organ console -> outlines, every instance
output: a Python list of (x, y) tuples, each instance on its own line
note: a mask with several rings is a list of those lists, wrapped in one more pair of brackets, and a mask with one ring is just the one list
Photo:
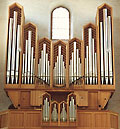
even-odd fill
[[(89, 23), (83, 27), (83, 40), (76, 38), (71, 39), (68, 41), (61, 41), (63, 40), (53, 41), (47, 38), (37, 39), (37, 27), (32, 23), (28, 23), (24, 25), (24, 18), (23, 7), (16, 3), (9, 7), (8, 28), (7, 46), (6, 63), (5, 86), (5, 90), (7, 94), (11, 100), (15, 109), (11, 109), (4, 114), (0, 115), (0, 129), (1, 128), (7, 127), (11, 129), (22, 128), (28, 129), (35, 128), (43, 128), (48, 127), (61, 128), (65, 127), (67, 128), (74, 127), (79, 129), (87, 128), (91, 129), (96, 128), (96, 129), (103, 128), (108, 129), (112, 128), (117, 129), (118, 127), (117, 123), (118, 121), (118, 114), (104, 110), (108, 102), (115, 90), (115, 70), (114, 57), (113, 34), (113, 20), (112, 9), (109, 5), (105, 4), (101, 5), (97, 10), (96, 20), (96, 24)], [(5, 124), (1, 123), (5, 121)]]

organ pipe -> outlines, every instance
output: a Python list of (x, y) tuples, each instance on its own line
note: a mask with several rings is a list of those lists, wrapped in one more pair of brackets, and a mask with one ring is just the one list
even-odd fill
[(13, 22), (13, 18), (10, 18), (9, 29), (9, 35), (8, 48), (8, 53), (7, 66), (7, 83), (9, 83), (10, 75), (10, 69), (11, 55), (11, 51), (12, 37), (12, 28)]
[(92, 28), (89, 28), (88, 33), (89, 33), (88, 37), (89, 35), (89, 76), (90, 84), (92, 84)]
[(28, 70), (27, 73), (28, 77), (27, 80), (29, 85), (30, 81), (30, 68), (31, 58), (30, 60), (31, 56), (31, 36), (32, 32), (30, 31), (28, 31)]
[(67, 113), (65, 108), (65, 104), (63, 102), (62, 106), (62, 110), (60, 116), (60, 120), (64, 122), (67, 121)]
[(44, 99), (43, 108), (43, 121), (49, 121), (49, 103), (48, 98), (46, 98)]
[(13, 85), (14, 81), (15, 77), (14, 79), (15, 65), (15, 55), (16, 43), (16, 39), (17, 25), (17, 13), (18, 12), (14, 11), (14, 16), (13, 20), (14, 18), (13, 23), (13, 35), (12, 42), (13, 40), (12, 45), (12, 55), (11, 68), (11, 82)]
[(112, 37), (111, 30), (111, 16), (108, 16), (108, 44), (109, 54), (108, 52), (109, 56), (109, 72), (110, 82), (111, 86), (113, 82), (112, 78), (113, 78), (112, 63), (112, 40), (111, 35)]
[(58, 119), (57, 107), (56, 104), (54, 104), (52, 114), (52, 121), (56, 122)]
[(104, 63), (103, 62), (104, 58), (103, 54), (104, 56), (103, 49), (103, 24), (104, 23), (100, 22), (100, 36), (101, 50), (101, 57), (100, 55), (101, 59), (101, 84), (105, 83), (104, 82)]
[(93, 69), (93, 84), (95, 84), (95, 58), (94, 45), (94, 39), (92, 39), (92, 59), (93, 63), (92, 61), (93, 67), (92, 66)]
[(112, 60), (113, 62), (112, 55), (112, 34), (111, 25), (112, 27), (111, 20), (111, 16), (108, 16), (108, 15), (107, 11), (108, 12), (107, 8), (104, 8), (103, 11), (103, 22), (98, 23), (100, 24), (100, 40), (101, 56), (100, 54), (101, 60), (101, 84), (107, 84), (105, 85), (109, 84), (112, 85), (113, 83), (113, 69)]
[(76, 110), (75, 101), (73, 97), (72, 96), (70, 101), (69, 108), (69, 117), (70, 121), (74, 122), (76, 119)]
[(18, 24), (17, 31), (17, 43), (16, 56), (16, 71), (15, 69), (16, 73), (15, 76), (16, 74), (16, 85), (18, 82), (18, 73), (19, 65), (19, 61), (20, 47), (20, 39), (21, 35), (20, 34), (21, 30), (21, 26), (19, 25)]

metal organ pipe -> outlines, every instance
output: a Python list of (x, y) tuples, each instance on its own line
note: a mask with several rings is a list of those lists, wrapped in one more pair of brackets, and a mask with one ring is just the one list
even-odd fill
[(111, 16), (108, 16), (107, 21), (108, 19), (108, 46), (109, 54), (108, 52), (109, 56), (109, 73), (110, 83), (112, 86), (113, 83), (113, 79), (112, 81), (113, 76), (112, 65), (112, 39), (111, 35), (112, 37), (111, 24)]
[(61, 121), (65, 122), (67, 119), (67, 113), (65, 108), (65, 104), (63, 102), (62, 110), (60, 116)]
[(74, 42), (74, 80), (76, 80), (76, 42)]
[(15, 73), (16, 79), (16, 85), (18, 82), (18, 74), (19, 64), (19, 60), (20, 46), (20, 41), (21, 33), (20, 35), (21, 31), (21, 25), (18, 25), (17, 30), (17, 43), (16, 56), (16, 71), (15, 69), (16, 75)]
[(69, 103), (70, 103), (69, 106), (69, 118), (71, 122), (72, 120), (72, 122), (76, 120), (76, 112), (75, 101), (73, 97), (71, 97), (71, 99)]
[(24, 73), (25, 77), (24, 83), (26, 84), (27, 82), (27, 71), (28, 61), (27, 63), (28, 57), (28, 40), (26, 40), (25, 55), (25, 75)]
[(86, 76), (87, 85), (89, 82), (89, 76), (88, 78), (89, 74), (89, 70), (88, 72), (89, 65), (88, 56), (88, 46), (86, 46), (86, 72), (87, 78)]
[(90, 84), (92, 84), (92, 29), (90, 27), (88, 31), (89, 35), (89, 74)]
[(58, 119), (57, 107), (55, 103), (53, 108), (52, 115), (52, 121), (56, 122)]
[(76, 65), (77, 63), (76, 70), (76, 75), (78, 80), (79, 78), (79, 50), (78, 49), (76, 50), (77, 56), (77, 62)]
[(23, 54), (22, 67), (22, 83), (24, 83), (24, 78), (25, 74), (24, 76), (25, 70), (25, 54)]
[(95, 84), (95, 58), (94, 45), (94, 39), (92, 39), (92, 59), (93, 63), (92, 61), (93, 67), (92, 65), (93, 71), (92, 70), (93, 75), (93, 84)]
[(58, 81), (59, 85), (61, 82), (61, 46), (59, 46), (58, 51), (58, 74), (59, 78), (58, 76), (59, 83)]
[(104, 82), (104, 63), (103, 62), (104, 58), (103, 54), (104, 56), (103, 49), (103, 24), (104, 23), (100, 22), (100, 37), (101, 51), (101, 57), (100, 55), (101, 59), (101, 84), (105, 83)]
[(45, 70), (46, 58), (46, 44), (43, 44), (43, 80), (45, 80)]
[(30, 31), (28, 31), (28, 68), (27, 75), (28, 73), (28, 78), (27, 79), (29, 85), (30, 82), (30, 70), (31, 56), (31, 38), (32, 32)]
[(48, 54), (46, 54), (46, 81), (48, 84)]
[(31, 53), (31, 81), (30, 81), (32, 85), (33, 81), (33, 70), (34, 72), (33, 67), (33, 60), (34, 48), (32, 46)]
[(46, 98), (44, 99), (43, 110), (43, 121), (49, 121), (49, 103), (48, 98)]
[(104, 55), (105, 69), (105, 83), (108, 84), (108, 48), (107, 35), (107, 9), (103, 9), (103, 16), (104, 30)]
[(12, 49), (12, 56), (11, 69), (11, 82), (13, 85), (14, 82), (14, 78), (15, 80), (14, 76), (15, 68), (15, 55), (16, 43), (16, 39), (17, 25), (17, 13), (18, 12), (14, 11), (14, 16), (13, 20), (14, 18), (13, 23), (13, 36)]
[(10, 18), (9, 25), (9, 35), (8, 48), (8, 53), (7, 66), (7, 83), (9, 83), (10, 77), (10, 69), (11, 55), (11, 51), (12, 37), (12, 28), (13, 22), (13, 18)]
[(96, 85), (98, 83), (97, 80), (98, 80), (97, 77), (98, 77), (97, 70), (97, 54), (95, 52), (95, 73), (96, 81)]

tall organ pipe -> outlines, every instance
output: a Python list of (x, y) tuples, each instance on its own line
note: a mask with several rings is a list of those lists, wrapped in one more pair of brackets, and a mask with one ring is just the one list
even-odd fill
[(26, 44), (25, 53), (25, 78), (24, 82), (26, 85), (27, 81), (27, 72), (28, 62), (27, 64), (28, 56), (28, 40), (26, 40)]
[(97, 83), (97, 75), (98, 77), (97, 72), (97, 54), (95, 52), (95, 71), (96, 81), (96, 85)]
[(30, 81), (32, 85), (33, 81), (33, 58), (34, 48), (32, 46), (31, 51), (31, 81)]
[(90, 84), (92, 84), (92, 28), (89, 28), (88, 33), (89, 31), (89, 72)]
[(11, 81), (13, 85), (14, 79), (15, 65), (15, 56), (16, 42), (16, 38), (17, 24), (17, 13), (18, 12), (14, 11), (14, 16), (13, 20), (14, 18), (13, 23), (13, 36), (12, 49), (12, 60), (11, 64), (12, 62), (11, 67)]
[(88, 46), (86, 46), (86, 76), (87, 74), (86, 79), (88, 85), (89, 83), (89, 76), (88, 78), (89, 74), (88, 67), (89, 67), (88, 56)]
[(43, 80), (45, 80), (45, 69), (46, 57), (46, 44), (43, 44)]
[(74, 42), (74, 80), (76, 80), (76, 42)]
[(103, 15), (104, 29), (104, 54), (105, 68), (105, 83), (108, 84), (108, 49), (107, 36), (107, 9), (103, 9)]
[(108, 52), (109, 56), (109, 72), (110, 84), (112, 85), (113, 84), (113, 80), (111, 79), (113, 79), (113, 75), (112, 64), (112, 40), (111, 35), (112, 37), (111, 24), (111, 16), (108, 16), (108, 20), (107, 18), (108, 22), (108, 46), (109, 54)]
[(31, 38), (32, 32), (30, 31), (28, 31), (28, 72), (27, 70), (28, 75), (27, 79), (28, 81), (28, 85), (30, 82), (30, 70), (31, 56)]
[(16, 75), (15, 73), (16, 77), (16, 85), (18, 82), (18, 74), (19, 64), (19, 60), (20, 46), (20, 41), (21, 33), (20, 35), (21, 29), (21, 25), (18, 25), (17, 30), (17, 43), (16, 56), (16, 71), (15, 69)]
[(92, 39), (92, 59), (93, 63), (92, 61), (93, 67), (92, 65), (93, 71), (93, 84), (95, 84), (95, 58), (94, 45), (94, 39)]
[(9, 83), (10, 77), (10, 69), (11, 55), (11, 51), (12, 37), (12, 28), (13, 22), (13, 18), (10, 18), (9, 27), (9, 35), (8, 48), (8, 53), (7, 66), (7, 83)]
[(25, 70), (25, 54), (23, 54), (22, 67), (22, 83), (24, 83), (24, 78), (25, 74), (24, 76)]
[(100, 55), (101, 59), (101, 84), (105, 83), (104, 82), (104, 63), (103, 62), (104, 58), (103, 54), (104, 56), (103, 49), (103, 25), (101, 21), (100, 24), (100, 37), (101, 51), (101, 57)]

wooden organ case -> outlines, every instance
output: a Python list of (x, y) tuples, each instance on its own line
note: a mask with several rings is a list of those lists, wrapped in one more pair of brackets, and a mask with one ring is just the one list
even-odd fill
[(9, 7), (8, 27), (7, 46), (6, 57), (5, 86), (5, 90), (12, 103), (8, 110), (0, 113), (0, 128), (4, 129), (8, 128), (9, 129), (28, 129), (56, 128), (67, 128), (90, 129), (118, 129), (118, 114), (107, 110), (105, 110), (108, 102), (115, 90), (115, 66), (114, 61), (113, 26), (113, 20), (112, 9), (109, 5), (105, 4), (101, 5), (97, 10), (96, 20), (96, 24), (89, 23), (83, 27), (83, 41), (77, 38), (70, 39), (69, 41), (65, 41), (59, 40), (55, 42), (52, 41), (47, 38), (37, 39), (37, 27), (32, 23), (28, 23), (24, 26), (24, 12), (23, 7), (16, 3)]

